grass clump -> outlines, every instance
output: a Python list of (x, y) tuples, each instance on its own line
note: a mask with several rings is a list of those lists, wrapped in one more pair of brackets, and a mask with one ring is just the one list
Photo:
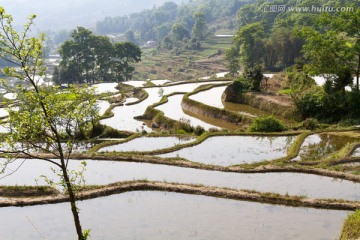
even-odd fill
[(356, 212), (350, 215), (349, 216), (346, 220), (343, 226), (341, 237), (340, 239), (343, 240), (359, 239), (360, 237), (360, 210), (357, 210)]
[(320, 124), (318, 120), (314, 118), (308, 118), (302, 122), (301, 125), (304, 129), (310, 130), (314, 130), (320, 127)]
[(287, 129), (286, 128), (278, 119), (277, 119), (272, 116), (268, 116), (266, 117), (262, 117), (256, 118), (254, 122), (251, 124), (250, 129), (251, 132), (281, 132)]

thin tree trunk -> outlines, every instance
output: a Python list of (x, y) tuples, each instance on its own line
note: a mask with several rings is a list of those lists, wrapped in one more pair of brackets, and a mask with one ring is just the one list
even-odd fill
[(75, 225), (77, 234), (78, 236), (78, 240), (84, 240), (84, 238), (81, 225), (78, 211), (76, 205), (76, 199), (75, 194), (73, 190), (72, 183), (71, 185), (70, 181), (66, 167), (63, 160), (62, 161), (62, 169), (64, 178), (69, 196), (70, 203), (71, 205), (71, 209)]
[(359, 86), (359, 82), (360, 68), (360, 53), (358, 56), (358, 68), (356, 74), (356, 84), (357, 90), (360, 90)]

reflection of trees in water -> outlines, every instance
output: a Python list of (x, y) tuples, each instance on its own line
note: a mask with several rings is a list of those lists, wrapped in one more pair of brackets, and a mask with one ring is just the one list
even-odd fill
[[(256, 142), (262, 143), (264, 141), (269, 141), (269, 149), (270, 149), (275, 152), (286, 151), (292, 144), (294, 140), (295, 136), (290, 136), (284, 137), (286, 136), (281, 137), (277, 136), (259, 136), (255, 138)], [(276, 142), (276, 140), (278, 140), (280, 139), (283, 141)]]
[(311, 143), (306, 146), (303, 147), (301, 155), (300, 155), (302, 160), (311, 160), (318, 159), (322, 158), (339, 150), (344, 147), (347, 143), (355, 141), (355, 138), (350, 137), (346, 136), (341, 136), (333, 134), (318, 134), (320, 135), (316, 135), (320, 138), (320, 142)]

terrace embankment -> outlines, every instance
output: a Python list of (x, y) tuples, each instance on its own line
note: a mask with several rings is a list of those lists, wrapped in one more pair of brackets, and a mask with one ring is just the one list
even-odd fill
[(254, 92), (238, 93), (231, 84), (226, 89), (222, 96), (222, 100), (226, 102), (230, 102), (237, 103), (246, 104), (270, 113), (276, 115), (289, 119), (293, 119), (297, 121), (301, 121), (302, 119), (301, 114), (293, 101), (290, 96), (284, 95), (278, 95), (266, 93)]
[(189, 97), (192, 95), (194, 95), (200, 92), (208, 90), (213, 87), (225, 85), (221, 84), (219, 85), (211, 85), (203, 86), (198, 88), (194, 91), (190, 93), (185, 94), (182, 101), (181, 106), (183, 110), (196, 115), (201, 115), (217, 119), (234, 124), (245, 127), (252, 123), (253, 118), (242, 114), (211, 106), (205, 104), (194, 100)]
[[(125, 182), (112, 184), (104, 186), (93, 186), (80, 191), (77, 195), (80, 200), (90, 199), (133, 191), (160, 191), (182, 193), (187, 194), (202, 195), (212, 197), (224, 198), (238, 200), (251, 201), (276, 204), (291, 206), (329, 209), (348, 210), (358, 209), (360, 206), (358, 202), (340, 200), (318, 199), (314, 199), (298, 196), (292, 196), (269, 193), (262, 193), (254, 191), (229, 189), (225, 188), (211, 187), (196, 185), (169, 183), (142, 181), (134, 181), (132, 182)], [(0, 199), (0, 207), (19, 206), (25, 206), (49, 204), (64, 202), (68, 201), (68, 197), (64, 195), (59, 195), (55, 196), (48, 196), (33, 198)]]

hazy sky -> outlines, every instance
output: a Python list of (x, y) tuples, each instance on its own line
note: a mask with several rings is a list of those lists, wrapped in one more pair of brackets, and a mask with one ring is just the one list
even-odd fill
[(116, 16), (125, 15), (146, 9), (151, 8), (155, 5), (160, 6), (162, 3), (171, 1), (176, 3), (187, 2), (189, 0), (0, 0), (0, 6), (4, 7), (8, 13), (12, 14), (17, 24), (21, 23), (22, 24), (26, 21), (26, 17), (32, 14), (38, 15), (36, 21), (36, 28), (40, 30), (46, 30), (50, 29), (54, 30), (65, 29), (72, 29), (77, 26), (94, 27), (96, 22), (97, 21), (102, 19), (106, 16)]

